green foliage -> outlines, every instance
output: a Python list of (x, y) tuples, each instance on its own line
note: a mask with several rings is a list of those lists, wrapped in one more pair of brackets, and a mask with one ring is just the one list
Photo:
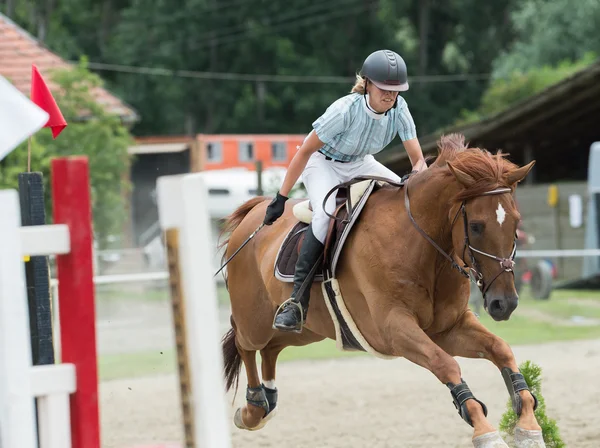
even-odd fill
[[(535, 412), (536, 419), (542, 430), (545, 443), (548, 448), (563, 448), (566, 446), (560, 437), (559, 430), (555, 420), (550, 418), (546, 414), (546, 408), (545, 401), (541, 393), (542, 373), (542, 368), (530, 361), (526, 361), (519, 366), (519, 370), (523, 375), (530, 390), (538, 398), (538, 406)], [(507, 410), (503, 415), (499, 425), (499, 429), (503, 437), (507, 442), (512, 439), (516, 425), (518, 421), (518, 417), (512, 408), (512, 406), (510, 398), (507, 403)]]
[(600, 2), (596, 0), (578, 0), (576, 4), (568, 0), (525, 0), (516, 4), (517, 8), (511, 12), (511, 21), (517, 37), (512, 44), (495, 59), (493, 73), (495, 78), (505, 77), (516, 71), (526, 72), (534, 68), (549, 65), (554, 66), (565, 60), (575, 61), (582, 59), (588, 51), (600, 54), (600, 35), (597, 31), (600, 26)]
[[(349, 77), (348, 83), (302, 83), (234, 81), (102, 70), (101, 74), (112, 91), (141, 112), (142, 120), (132, 129), (135, 135), (201, 133), (308, 133), (312, 122), (336, 99), (350, 91), (353, 76), (369, 53), (380, 48), (390, 48), (399, 52), (407, 62), (411, 89), (403, 95), (409, 104), (421, 136), (453, 120), (462, 108), (475, 108), (485, 87), (483, 81), (422, 82), (417, 75), (452, 75), (462, 73), (488, 73), (495, 57), (508, 43), (512, 35), (510, 21), (497, 19), (508, 16), (517, 0), (485, 2), (478, 0), (454, 0), (447, 2), (400, 2), (393, 0), (332, 0), (327, 2), (274, 0), (239, 1), (189, 0), (63, 0), (54, 3), (48, 23), (45, 44), (65, 59), (74, 60), (84, 54), (93, 62), (188, 71), (242, 73), (246, 74), (340, 76)], [(46, 7), (36, 0), (31, 4), (19, 2), (14, 20), (35, 36)], [(427, 26), (427, 42), (420, 43), (422, 22)]]
[(478, 109), (474, 111), (463, 111), (460, 118), (455, 124), (462, 124), (480, 120), (505, 110), (514, 104), (540, 92), (548, 87), (565, 79), (588, 66), (596, 60), (595, 54), (587, 53), (583, 58), (575, 62), (571, 62), (567, 60), (561, 62), (556, 66), (547, 65), (530, 69), (526, 72), (516, 71), (506, 78), (501, 78), (493, 81), (483, 95)]
[[(53, 72), (50, 78), (58, 86), (53, 95), (66, 120), (68, 125), (56, 139), (52, 138), (50, 129), (45, 128), (39, 131), (31, 139), (31, 170), (42, 172), (45, 185), (47, 222), (51, 222), (50, 177), (50, 160), (54, 157), (73, 155), (86, 155), (89, 160), (94, 229), (100, 248), (104, 247), (108, 235), (120, 235), (125, 217), (125, 201), (129, 188), (127, 177), (129, 165), (127, 148), (132, 142), (131, 137), (119, 117), (104, 110), (92, 97), (91, 91), (102, 84), (100, 78), (87, 70), (85, 60), (82, 63), (71, 70), (62, 70)], [(0, 188), (18, 188), (18, 174), (27, 170), (28, 142), (24, 142), (0, 163)]]
[[(213, 0), (62, 0), (58, 2), (16, 2), (14, 20), (34, 35), (40, 28), (40, 18), (47, 18), (45, 45), (69, 61), (85, 55), (95, 62), (196, 72), (284, 75), (348, 76), (348, 83), (297, 83), (245, 81), (151, 74), (144, 70), (100, 71), (111, 90), (142, 113), (142, 119), (132, 130), (137, 135), (200, 133), (308, 133), (311, 124), (331, 102), (348, 92), (365, 56), (377, 48), (392, 48), (404, 57), (409, 71), (410, 90), (402, 94), (408, 102), (420, 136), (452, 124), (470, 122), (495, 113), (571, 74), (590, 51), (600, 55), (600, 1), (579, 0), (575, 8), (569, 0), (452, 0), (447, 2), (378, 0), (332, 0), (327, 2), (272, 0), (221, 2)], [(417, 79), (421, 75), (484, 74), (493, 72), (491, 85), (483, 79), (437, 80)]]

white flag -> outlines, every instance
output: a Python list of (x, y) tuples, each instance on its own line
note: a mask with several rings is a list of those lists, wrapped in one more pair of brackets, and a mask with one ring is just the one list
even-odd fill
[(3, 77), (0, 74), (0, 160), (4, 159), (11, 152), (22, 142), (40, 129), (47, 123), (49, 116), (46, 112), (31, 101)]

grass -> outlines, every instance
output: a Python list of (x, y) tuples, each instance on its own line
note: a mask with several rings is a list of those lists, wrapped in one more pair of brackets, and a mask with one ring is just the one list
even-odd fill
[(142, 376), (164, 374), (172, 373), (176, 371), (176, 357), (175, 350), (157, 351), (149, 351), (120, 354), (100, 355), (98, 364), (99, 376), (101, 381), (106, 381), (121, 378), (132, 378)]
[(583, 339), (590, 339), (600, 337), (600, 326), (558, 325), (548, 322), (541, 322), (534, 319), (517, 315), (511, 317), (509, 321), (501, 322), (494, 322), (487, 314), (481, 316), (481, 322), (493, 333), (499, 336), (511, 345), (534, 344), (557, 341), (565, 341)]
[(362, 356), (366, 356), (366, 353), (362, 352), (345, 352), (341, 351), (336, 348), (336, 342), (327, 338), (326, 340), (306, 346), (300, 347), (288, 347), (282, 351), (277, 361), (283, 362), (301, 360), (318, 360), (338, 358)]
[(166, 300), (170, 300), (170, 292), (166, 283), (158, 283), (154, 285), (148, 283), (150, 286), (141, 290), (139, 287), (131, 287), (119, 285), (118, 286), (98, 285), (95, 290), (96, 301), (101, 303), (106, 302), (120, 301), (127, 300), (138, 301), (157, 302)]
[[(170, 293), (168, 286), (165, 282), (159, 282), (141, 291), (138, 286), (134, 288), (126, 287), (118, 287), (101, 285), (96, 287), (96, 300), (99, 302), (124, 301), (122, 300), (157, 302), (170, 300)], [(220, 305), (227, 305), (229, 302), (229, 295), (227, 290), (224, 285), (217, 286), (217, 300)]]
[(547, 314), (556, 318), (569, 319), (574, 316), (580, 316), (590, 318), (600, 318), (600, 291), (578, 290), (554, 290), (549, 300), (537, 300), (533, 299), (527, 294), (523, 294), (519, 306), (528, 309), (533, 309)]
[[(570, 316), (581, 316), (591, 318), (600, 318), (600, 294), (596, 291), (585, 291), (555, 290), (549, 300), (534, 300), (525, 291), (521, 296), (519, 307), (509, 321), (495, 322), (483, 311), (480, 320), (488, 329), (505, 340), (511, 345), (534, 344), (556, 341), (566, 341), (584, 339), (600, 338), (600, 325), (577, 325), (570, 321)], [(99, 359), (99, 372), (101, 381), (107, 380), (157, 374), (174, 373), (177, 369), (175, 349), (164, 351), (148, 351), (124, 354), (103, 355)], [(336, 349), (335, 341), (325, 340), (321, 342), (302, 347), (288, 347), (281, 354), (279, 360), (285, 362), (300, 360), (317, 360), (368, 355), (361, 352), (343, 352)], [(220, 304), (228, 304), (228, 295), (225, 287), (218, 287), (217, 292)], [(140, 294), (138, 299), (157, 300), (155, 295)], [(105, 300), (114, 300), (116, 296), (112, 296)], [(539, 319), (547, 315), (552, 319)], [(527, 313), (534, 310), (535, 314)]]
[[(153, 375), (176, 373), (176, 351), (172, 350), (135, 352), (136, 353), (103, 355), (99, 356), (99, 376), (101, 381), (107, 381), (122, 378), (130, 378)], [(279, 362), (286, 362), (300, 360), (319, 360), (357, 356), (363, 356), (367, 354), (360, 352), (354, 352), (350, 353), (337, 350), (334, 340), (326, 340), (305, 347), (288, 347), (280, 354)], [(256, 358), (260, 360), (260, 355)]]

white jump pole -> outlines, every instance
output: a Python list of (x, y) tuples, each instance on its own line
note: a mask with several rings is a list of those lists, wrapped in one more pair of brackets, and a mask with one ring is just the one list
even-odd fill
[(0, 209), (2, 213), (0, 220), (0, 447), (37, 448), (37, 440), (35, 411), (30, 378), (31, 363), (31, 349), (25, 278), (20, 235), (20, 213), (18, 193), (14, 190), (2, 190), (0, 194)]
[[(157, 181), (159, 217), (160, 224), (163, 231), (178, 229), (178, 237), (179, 271), (183, 300), (186, 341), (189, 369), (189, 397), (181, 397), (189, 402), (191, 415), (189, 423), (193, 426), (192, 442), (196, 448), (227, 448), (231, 446), (230, 429), (227, 419), (223, 374), (223, 362), (219, 339), (219, 321), (216, 288), (212, 270), (211, 230), (207, 208), (207, 190), (200, 173), (183, 175), (160, 177)], [(172, 283), (179, 280), (171, 279)]]

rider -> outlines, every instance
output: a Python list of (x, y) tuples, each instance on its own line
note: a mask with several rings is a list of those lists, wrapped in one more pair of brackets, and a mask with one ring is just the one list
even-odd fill
[[(369, 55), (365, 60), (351, 93), (333, 102), (322, 115), (312, 124), (313, 128), (291, 161), (280, 189), (267, 209), (264, 224), (271, 225), (282, 215), (290, 191), (301, 174), (313, 209), (313, 216), (304, 239), (295, 268), (294, 285), (291, 298), (280, 307), (273, 326), (279, 330), (300, 332), (306, 317), (314, 273), (310, 275), (311, 268), (318, 262), (323, 252), (329, 219), (323, 208), (323, 201), (327, 193), (338, 184), (362, 175), (380, 176), (399, 182), (401, 178), (375, 160), (372, 154), (378, 153), (390, 143), (397, 133), (401, 139), (410, 159), (414, 171), (421, 171), (427, 168), (417, 136), (415, 125), (405, 100), (397, 94), (408, 89), (407, 70), (404, 60), (395, 52), (388, 50), (378, 50)], [(325, 206), (328, 212), (333, 214), (336, 199), (331, 194)], [(301, 297), (296, 296), (304, 281), (309, 282)]]

